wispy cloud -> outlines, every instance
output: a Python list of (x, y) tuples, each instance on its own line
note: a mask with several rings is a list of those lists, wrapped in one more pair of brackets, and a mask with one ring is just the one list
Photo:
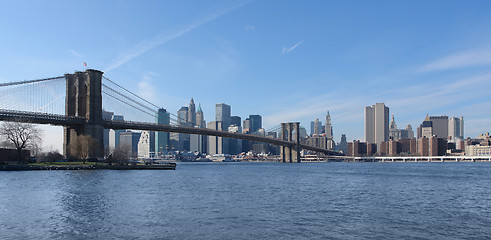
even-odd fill
[(70, 53), (77, 57), (82, 58), (83, 56), (79, 53), (74, 50), (70, 50)]
[(450, 55), (436, 60), (426, 64), (417, 70), (420, 72), (429, 72), (447, 70), (452, 69), (472, 66), (476, 66), (491, 65), (491, 46), (486, 46), (481, 48), (468, 50), (466, 51)]
[(285, 47), (283, 47), (282, 52), (283, 55), (290, 53), (292, 51), (303, 43), (304, 42), (303, 40), (296, 43), (296, 44), (289, 48)]
[(138, 44), (132, 49), (118, 57), (115, 61), (104, 70), (105, 73), (116, 68), (128, 62), (157, 47), (181, 36), (197, 28), (234, 10), (246, 4), (248, 1), (244, 1), (237, 4), (223, 8), (189, 25), (179, 29), (173, 31), (160, 34), (156, 36), (152, 39), (148, 41), (142, 42)]
[(247, 25), (243, 28), (246, 30), (250, 31), (255, 30), (255, 26), (251, 25)]

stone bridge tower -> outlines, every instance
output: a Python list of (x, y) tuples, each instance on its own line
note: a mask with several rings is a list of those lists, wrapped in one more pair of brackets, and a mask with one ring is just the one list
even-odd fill
[(281, 149), (281, 154), (282, 162), (299, 162), (301, 161), (300, 156), (300, 146), (299, 148), (300, 141), (299, 126), (300, 122), (292, 122), (288, 123), (281, 123), (281, 132), (282, 140), (296, 143), (296, 145), (292, 147), (288, 147), (282, 146)]
[(82, 135), (87, 135), (96, 140), (96, 147), (91, 151), (89, 151), (88, 157), (95, 157), (99, 158), (104, 156), (103, 148), (103, 130), (104, 130), (102, 118), (102, 78), (103, 72), (97, 70), (89, 69), (83, 72), (76, 72), (73, 74), (65, 74), (66, 82), (66, 89), (65, 112), (66, 116), (78, 116), (86, 119), (85, 125), (78, 127), (64, 127), (64, 149), (63, 149), (65, 157), (71, 156), (70, 151), (70, 144), (74, 142), (76, 137)]

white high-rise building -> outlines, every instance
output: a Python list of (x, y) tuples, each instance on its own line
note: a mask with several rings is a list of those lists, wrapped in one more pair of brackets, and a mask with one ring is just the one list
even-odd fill
[(464, 122), (463, 117), (453, 117), (448, 120), (448, 131), (449, 139), (452, 140), (459, 139), (463, 139), (464, 137)]
[(151, 131), (142, 131), (138, 142), (138, 158), (151, 158), (155, 157), (155, 132)]
[(384, 103), (377, 103), (374, 105), (365, 107), (365, 141), (369, 143), (376, 143), (378, 147), (378, 152), (380, 149), (380, 144), (385, 141), (388, 141), (389, 137), (389, 108), (384, 105)]

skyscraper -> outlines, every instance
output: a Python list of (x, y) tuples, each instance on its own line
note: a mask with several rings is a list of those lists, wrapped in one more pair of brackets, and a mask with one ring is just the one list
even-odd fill
[[(224, 150), (228, 149), (228, 145), (226, 141), (222, 141), (225, 139), (221, 137), (212, 136), (208, 136), (208, 154), (212, 155), (215, 154), (224, 154), (225, 152)], [(223, 127), (222, 122), (218, 121), (212, 121), (207, 124), (207, 128), (209, 129), (218, 130), (224, 130)]]
[(460, 117), (453, 117), (449, 119), (448, 127), (448, 131), (449, 135), (448, 135), (450, 140), (463, 139), (464, 137), (464, 121), (462, 116)]
[(433, 136), (433, 123), (430, 119), (428, 115), (428, 113), (425, 119), (421, 125), (421, 137), (424, 137), (429, 138)]
[(196, 125), (200, 128), (206, 128), (205, 120), (204, 118), (204, 114), (201, 108), (201, 106), (199, 103), (198, 109), (196, 113)]
[(181, 109), (177, 112), (178, 124), (183, 126), (187, 126), (188, 118), (188, 107), (181, 107)]
[(325, 133), (327, 138), (332, 140), (333, 138), (333, 131), (331, 123), (331, 117), (329, 111), (328, 111), (326, 116), (325, 129)]
[(249, 115), (250, 122), (251, 124), (250, 128), (251, 132), (255, 132), (261, 128), (262, 128), (262, 117), (259, 115)]
[[(109, 133), (109, 141), (110, 151), (111, 151), (116, 148), (119, 147), (120, 141), (120, 133), (124, 132), (126, 130), (110, 130)], [(120, 115), (113, 115), (112, 117), (112, 121), (124, 121), (124, 116)]]
[[(155, 138), (155, 147), (154, 151), (156, 156), (161, 156), (167, 154), (170, 149), (169, 141), (170, 141), (169, 137), (169, 133), (160, 131), (155, 133), (156, 137)], [(156, 118), (156, 123), (161, 124), (169, 125), (170, 123), (170, 113), (165, 110), (167, 109), (161, 108), (157, 111)]]
[(155, 132), (151, 131), (142, 131), (138, 143), (138, 158), (150, 158), (154, 157), (155, 151)]
[(231, 116), (231, 125), (236, 125), (236, 126), (240, 127), (242, 126), (241, 123), (241, 117), (239, 116)]
[(196, 124), (196, 115), (195, 104), (193, 99), (192, 97), (188, 108), (188, 112), (187, 121), (193, 126), (197, 125)]
[(231, 120), (231, 106), (224, 103), (219, 103), (217, 104), (216, 105), (216, 119), (214, 120), (221, 122), (223, 126), (222, 129), (222, 130), (226, 129), (230, 126)]
[(439, 138), (447, 139), (449, 135), (448, 134), (448, 116), (430, 116), (429, 118), (432, 123), (433, 131), (433, 135), (435, 135)]
[(321, 132), (322, 124), (322, 122), (318, 121), (320, 120), (316, 118), (314, 121), (313, 131), (313, 135), (319, 136)]
[(249, 118), (246, 118), (243, 122), (243, 132), (246, 133), (250, 133), (251, 131), (251, 122)]
[(384, 103), (377, 103), (374, 105), (365, 107), (365, 141), (369, 143), (376, 143), (378, 147), (377, 150), (381, 149), (379, 145), (384, 141), (387, 141), (389, 138), (389, 108), (384, 105)]

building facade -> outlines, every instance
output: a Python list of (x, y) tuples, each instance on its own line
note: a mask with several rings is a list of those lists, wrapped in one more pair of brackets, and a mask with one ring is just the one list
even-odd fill
[(365, 107), (365, 141), (368, 143), (375, 143), (379, 145), (383, 142), (389, 140), (389, 108), (383, 103), (377, 103), (374, 105)]

